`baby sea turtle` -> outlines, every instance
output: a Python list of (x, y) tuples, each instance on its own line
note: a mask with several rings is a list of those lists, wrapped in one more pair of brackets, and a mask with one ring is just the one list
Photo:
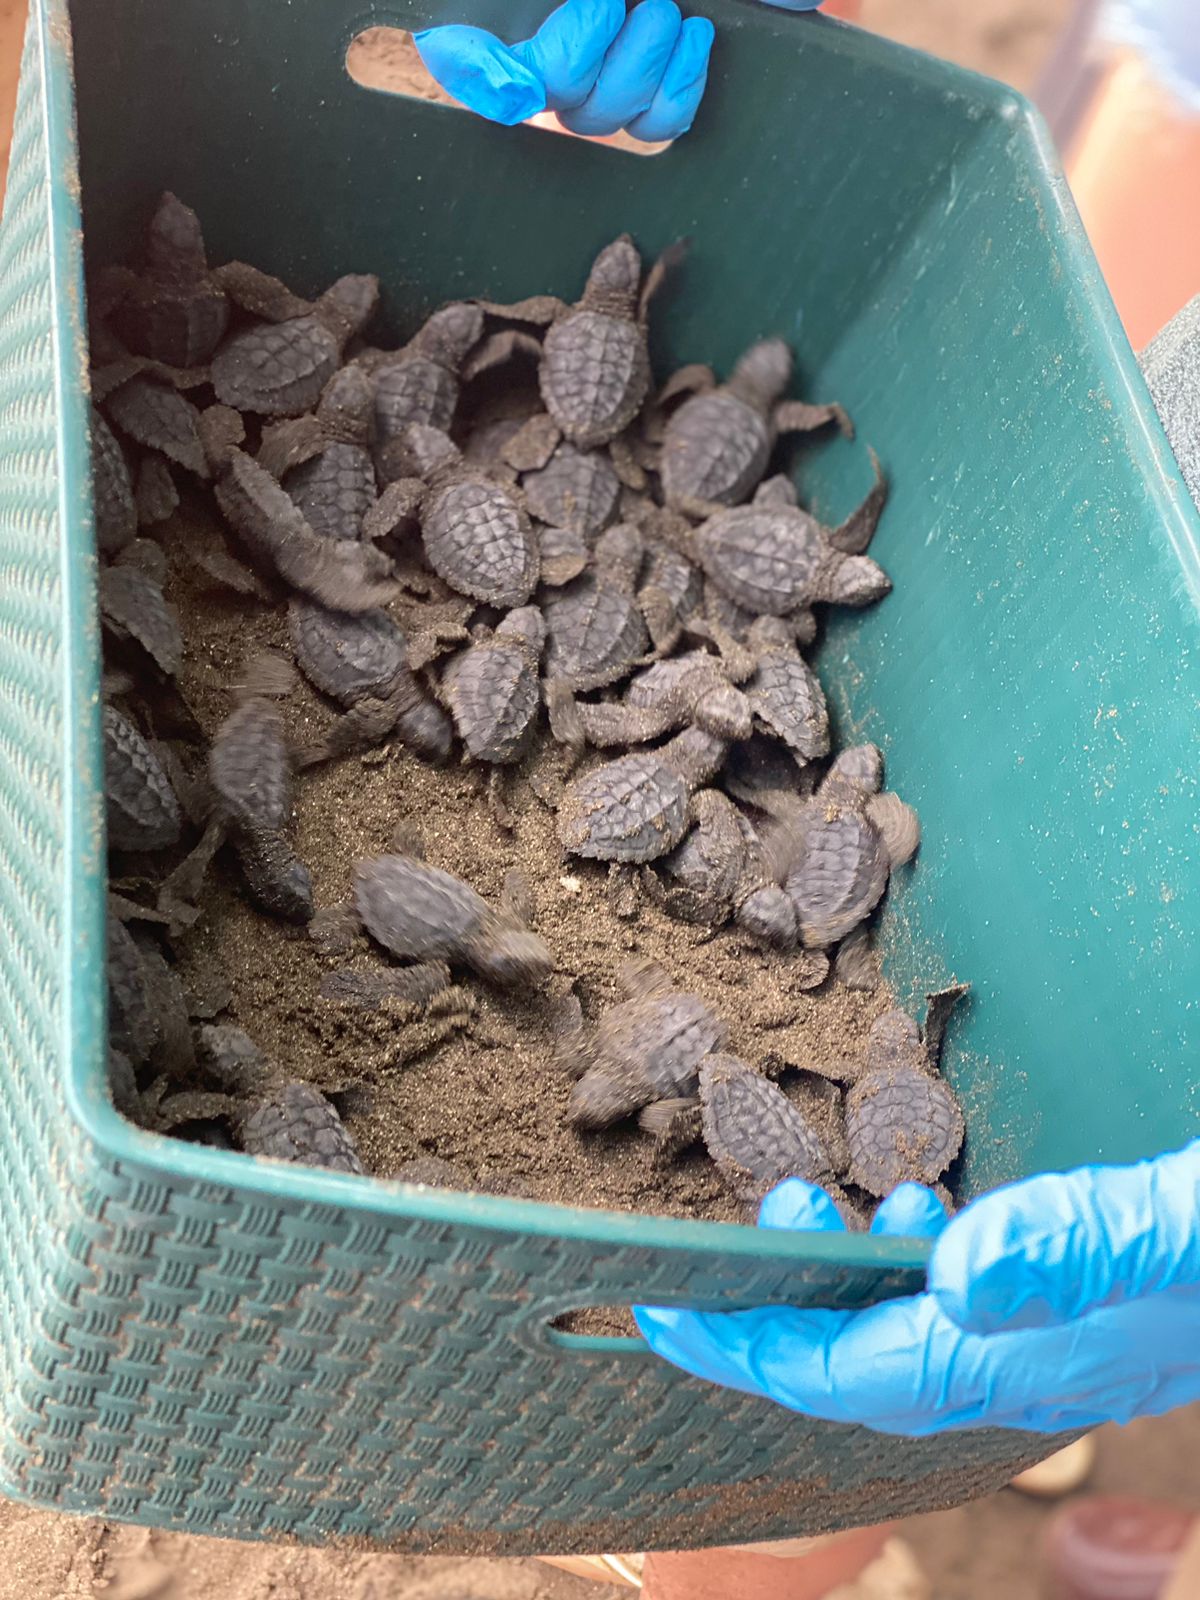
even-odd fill
[(381, 452), (412, 424), (423, 424), (448, 432), (454, 420), (459, 398), (461, 368), (468, 354), (481, 338), (484, 330), (484, 312), (477, 304), (453, 303), (435, 312), (401, 350), (393, 353), (371, 351), (356, 359), (369, 372), (374, 390), (376, 420)]
[[(220, 402), (236, 410), (271, 417), (299, 416), (313, 408), (339, 365), (346, 343), (366, 325), (378, 304), (379, 283), (375, 276), (349, 275), (336, 281), (315, 304), (279, 321), (262, 322), (233, 335), (219, 348), (212, 364), (212, 383)], [(219, 275), (223, 287), (231, 289), (231, 276), (224, 272)], [(299, 309), (285, 302), (285, 311)]]
[(295, 503), (272, 476), (241, 450), (233, 447), (215, 489), (216, 499), (225, 519), (258, 564), (279, 576), (285, 583), (331, 609), (357, 613), (383, 605), (397, 593), (389, 558), (369, 544), (323, 538), (314, 532)]
[(637, 416), (649, 390), (651, 374), (647, 341), (648, 307), (679, 251), (668, 252), (643, 280), (642, 260), (631, 238), (625, 234), (601, 252), (591, 270), (582, 300), (572, 308), (547, 295), (511, 307), (483, 304), (487, 312), (532, 324), (549, 325), (540, 354), (539, 383), (546, 409), (562, 436), (582, 448), (594, 448), (617, 438)]
[(130, 350), (180, 369), (198, 367), (209, 361), (226, 330), (231, 310), (226, 296), (209, 271), (201, 227), (195, 213), (169, 192), (163, 194), (148, 228), (143, 271), (131, 279), (113, 316), (114, 327)]
[(641, 865), (665, 854), (680, 843), (696, 813), (691, 797), (719, 771), (729, 748), (729, 740), (691, 726), (660, 748), (630, 754), (600, 767), (575, 780), (565, 791), (559, 812), (559, 835), (565, 849), (582, 857)]
[(391, 484), (366, 522), (367, 537), (381, 537), (407, 515), (418, 513), (426, 555), (437, 575), (458, 592), (503, 609), (526, 604), (538, 580), (540, 559), (536, 539), (520, 493), (480, 468), (468, 464), (451, 440), (436, 429), (414, 424), (404, 436), (421, 479), (403, 478)]
[(805, 806), (792, 826), (796, 858), (783, 885), (796, 910), (801, 938), (809, 949), (827, 948), (839, 942), (865, 921), (884, 895), (892, 869), (911, 859), (919, 844), (920, 832), (916, 814), (893, 793), (882, 793), (883, 757), (873, 744), (848, 749), (837, 758), (813, 800)]
[(603, 450), (583, 450), (566, 441), (559, 444), (547, 465), (524, 476), (522, 486), (530, 514), (550, 526), (578, 533), (586, 540), (593, 540), (617, 518), (621, 485), (608, 453)]
[(136, 537), (138, 520), (130, 469), (122, 447), (100, 410), (91, 406), (91, 454), (93, 493), (97, 542), (101, 551), (113, 555)]
[(377, 499), (376, 473), (372, 453), (374, 399), (370, 379), (361, 369), (350, 365), (334, 374), (324, 390), (314, 415), (281, 421), (265, 429), (257, 462), (279, 480), (315, 533), (330, 539), (356, 541), (361, 538), (364, 518)]
[(539, 664), (545, 640), (545, 623), (537, 607), (526, 607), (510, 612), (489, 637), (482, 638), (449, 662), (442, 676), (441, 693), (467, 749), (476, 760), (497, 764), (513, 763), (521, 755), (541, 703)]
[(643, 868), (640, 880), (650, 899), (679, 920), (716, 927), (729, 918), (747, 869), (750, 827), (727, 796), (715, 789), (705, 789), (696, 794), (691, 806), (693, 826), (682, 843), (651, 867)]
[(703, 1134), (708, 1151), (728, 1185), (741, 1200), (757, 1204), (770, 1189), (786, 1178), (797, 1177), (815, 1183), (826, 1183), (834, 1177), (834, 1163), (818, 1132), (776, 1084), (734, 1056), (712, 1053), (701, 1063), (699, 1075)]
[(154, 851), (166, 848), (178, 842), (182, 823), (178, 798), (158, 757), (132, 723), (116, 709), (107, 705), (103, 711), (103, 725), (108, 839), (110, 847), (130, 851)]
[(505, 897), (498, 908), (492, 908), (467, 883), (410, 855), (393, 854), (359, 863), (355, 873), (354, 904), (371, 937), (394, 955), (412, 961), (444, 960), (465, 962), (486, 979), (501, 987), (533, 987), (549, 978), (554, 962), (544, 942), (528, 928), (522, 916), (524, 888), (514, 877), (506, 886)]
[(307, 867), (296, 857), (285, 835), (292, 813), (292, 767), (278, 708), (259, 695), (240, 705), (219, 727), (209, 756), (209, 778), (218, 800), (220, 815), (229, 827), (245, 880), (255, 900), (266, 910), (288, 921), (306, 922), (314, 915), (312, 881)]
[(386, 612), (377, 609), (354, 615), (330, 610), (312, 601), (298, 598), (289, 604), (290, 636), (300, 669), (314, 686), (346, 708), (345, 715), (335, 723), (320, 744), (300, 757), (301, 766), (372, 747), (395, 733), (407, 745), (425, 758), (440, 762), (449, 755), (452, 742), (449, 720), (407, 665), (405, 635)]
[(558, 680), (571, 690), (581, 692), (610, 685), (628, 673), (645, 655), (649, 647), (649, 633), (635, 597), (644, 554), (643, 538), (632, 525), (621, 524), (608, 530), (597, 542), (591, 569), (542, 604), (548, 634), (545, 669), (547, 680)]
[(243, 1029), (230, 1024), (208, 1024), (199, 1029), (200, 1057), (209, 1074), (221, 1085), (223, 1096), (190, 1095), (173, 1097), (176, 1117), (189, 1110), (203, 1114), (209, 1108), (225, 1113), (242, 1150), (248, 1154), (355, 1174), (365, 1171), (354, 1142), (333, 1105), (318, 1089), (294, 1078), (266, 1056)]
[(709, 517), (722, 508), (740, 505), (755, 491), (765, 474), (776, 440), (782, 432), (808, 432), (836, 421), (844, 434), (852, 436), (851, 424), (840, 406), (780, 401), (792, 378), (793, 354), (785, 342), (774, 338), (754, 345), (740, 360), (727, 384), (717, 388), (711, 372), (699, 368), (698, 394), (684, 403), (669, 420), (662, 445), (661, 472), (665, 504), (695, 517)]
[(558, 1052), (562, 1064), (576, 1079), (567, 1109), (567, 1121), (579, 1129), (603, 1128), (653, 1103), (695, 1095), (701, 1063), (710, 1052), (724, 1045), (726, 1025), (694, 994), (675, 988), (664, 970), (650, 962), (630, 962), (617, 975), (626, 1000), (610, 1009), (590, 1032), (585, 1029), (579, 1003), (569, 996), (557, 1016)]
[(828, 531), (794, 502), (795, 490), (786, 479), (764, 483), (750, 506), (736, 507), (716, 514), (698, 528), (687, 550), (731, 600), (755, 614), (786, 616), (819, 600), (862, 608), (889, 593), (891, 581), (876, 563), (863, 554), (846, 554), (844, 529), (855, 523), (855, 543), (861, 537), (860, 508), (841, 529)]
[(956, 1002), (967, 992), (966, 986), (956, 986), (930, 996), (924, 1036), (914, 1020), (897, 1007), (878, 1018), (870, 1032), (865, 1070), (851, 1087), (846, 1099), (846, 1133), (851, 1157), (850, 1180), (875, 1196), (885, 1196), (904, 1181), (933, 1184), (957, 1156), (965, 1133), (962, 1111), (949, 1086), (937, 1076), (944, 1027)]
[(705, 652), (698, 651), (650, 666), (634, 680), (623, 702), (578, 703), (559, 681), (550, 686), (554, 736), (580, 750), (586, 744), (603, 747), (646, 743), (689, 724), (729, 740), (747, 739), (752, 731), (752, 711), (747, 697), (730, 682), (718, 659)]

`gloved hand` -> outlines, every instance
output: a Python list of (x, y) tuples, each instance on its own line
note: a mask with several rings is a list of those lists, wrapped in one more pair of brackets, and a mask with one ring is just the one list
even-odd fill
[[(1199, 1140), (1180, 1152), (1129, 1167), (1089, 1167), (1064, 1175), (1043, 1175), (985, 1195), (949, 1223), (934, 1194), (913, 1184), (900, 1187), (879, 1210), (871, 1232), (934, 1238), (925, 1294), (854, 1312), (776, 1308), (721, 1314), (636, 1308), (638, 1325), (655, 1352), (698, 1376), (771, 1399), (811, 1416), (911, 1437), (983, 1425), (1054, 1433), (1161, 1413), (1200, 1398), (1200, 1145)], [(763, 1227), (838, 1230), (844, 1226), (829, 1196), (814, 1186), (791, 1179), (766, 1196), (758, 1222)]]
[[(508, 46), (484, 30), (466, 26), (435, 27), (416, 35), (416, 45), (429, 72), (455, 99), (489, 120), (512, 126), (547, 109), (556, 112), (564, 126), (579, 134), (606, 135), (623, 129), (649, 144), (675, 139), (690, 129), (705, 90), (714, 31), (707, 18), (683, 18), (675, 0), (642, 0), (627, 14), (624, 0), (568, 0), (554, 11), (532, 39)], [(789, 10), (814, 10), (822, 0), (765, 0)]]

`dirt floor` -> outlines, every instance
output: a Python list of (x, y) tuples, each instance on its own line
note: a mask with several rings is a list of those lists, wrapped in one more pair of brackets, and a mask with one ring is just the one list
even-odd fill
[[(533, 1562), (397, 1558), (303, 1552), (288, 1548), (258, 1547), (117, 1529), (0, 1505), (0, 1600), (77, 1600), (102, 1594), (109, 1600), (399, 1600), (559, 1600), (619, 1593), (583, 1583)], [(1043, 1600), (1036, 1552), (1052, 1508), (1007, 1491), (975, 1506), (913, 1520), (903, 1530), (929, 1575), (933, 1600)], [(1029, 89), (1069, 5), (1058, 0), (865, 0), (865, 21), (911, 44), (933, 49)], [(1167, 1497), (1200, 1508), (1200, 1408), (1162, 1420), (1104, 1432), (1092, 1489)], [(0, 45), (14, 37), (18, 6), (0, 6)], [(0, 58), (0, 96), (12, 80), (12, 48)]]

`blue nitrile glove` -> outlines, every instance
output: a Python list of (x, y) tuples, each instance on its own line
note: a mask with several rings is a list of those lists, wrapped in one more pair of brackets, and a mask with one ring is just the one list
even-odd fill
[[(572, 132), (605, 136), (624, 129), (645, 142), (666, 142), (690, 129), (704, 93), (715, 30), (706, 18), (683, 18), (676, 0), (642, 0), (627, 15), (625, 0), (568, 0), (554, 11), (532, 39), (509, 46), (483, 30), (465, 26), (436, 27), (417, 34), (416, 45), (429, 72), (455, 99), (489, 120), (511, 126), (547, 109), (555, 112)], [(769, 4), (796, 11), (815, 9), (822, 0), (765, 0)]]
[[(1094, 1167), (1031, 1179), (985, 1195), (949, 1223), (935, 1195), (905, 1184), (879, 1209), (872, 1232), (935, 1238), (924, 1294), (853, 1312), (770, 1308), (734, 1314), (637, 1308), (637, 1323), (655, 1352), (698, 1376), (768, 1398), (811, 1416), (911, 1437), (983, 1425), (1054, 1433), (1162, 1413), (1200, 1398), (1200, 1140), (1182, 1151), (1130, 1167)], [(844, 1227), (830, 1198), (813, 1185), (790, 1179), (765, 1198), (760, 1226), (834, 1231)]]

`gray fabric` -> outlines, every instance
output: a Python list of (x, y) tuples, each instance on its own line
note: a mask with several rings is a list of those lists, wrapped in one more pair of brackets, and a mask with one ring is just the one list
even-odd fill
[(1141, 361), (1150, 391), (1175, 455), (1192, 496), (1200, 509), (1200, 298), (1199, 294), (1161, 330), (1143, 353)]

